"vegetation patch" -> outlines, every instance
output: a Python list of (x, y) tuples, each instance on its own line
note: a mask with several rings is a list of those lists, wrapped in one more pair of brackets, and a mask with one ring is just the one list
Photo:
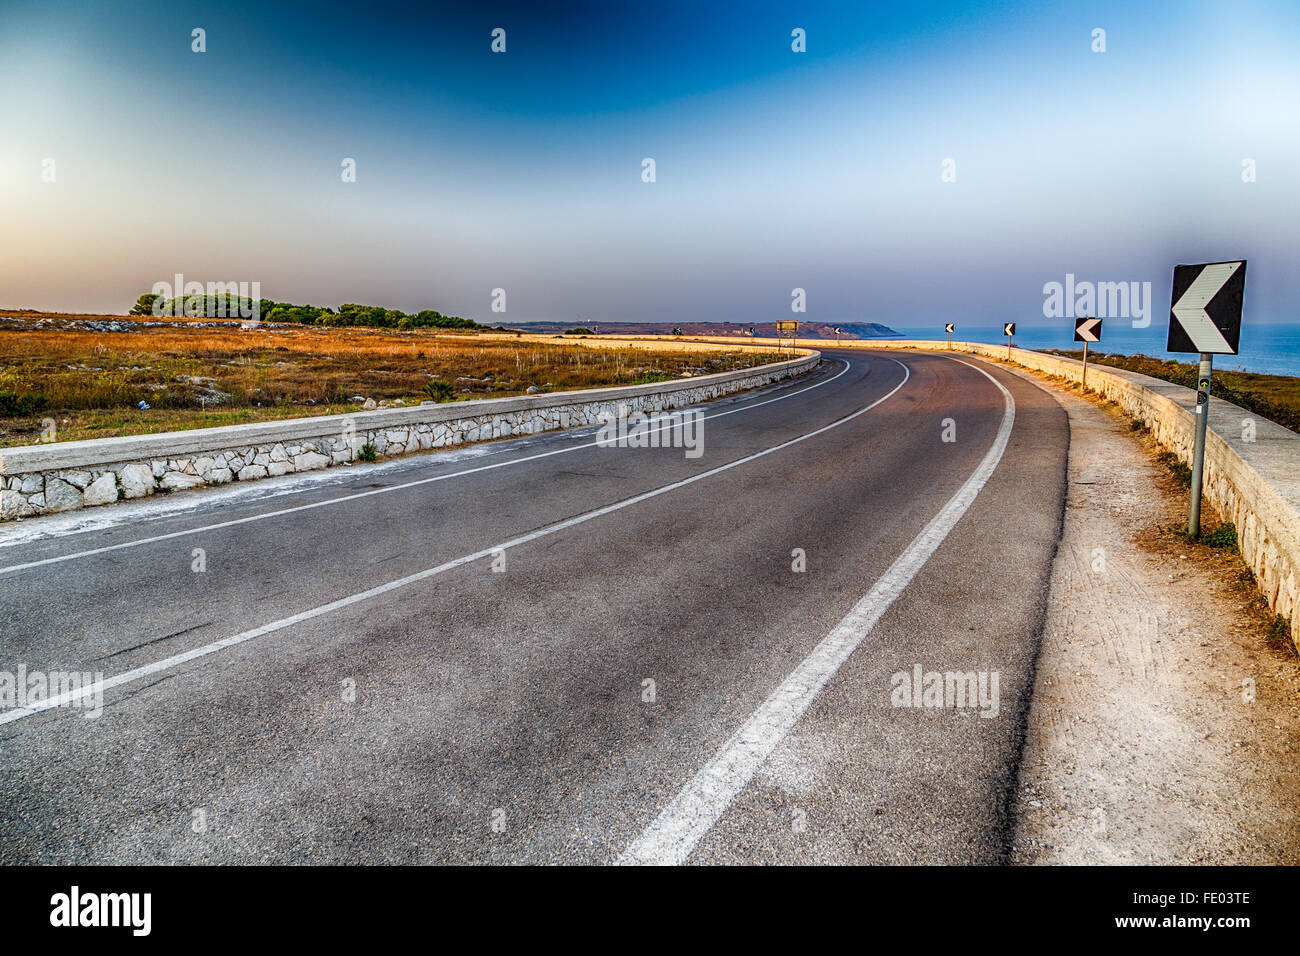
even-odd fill
[(1238, 536), (1234, 525), (1229, 522), (1220, 523), (1211, 533), (1203, 530), (1198, 540), (1201, 544), (1214, 548), (1228, 550), (1234, 552), (1238, 552)]
[(1166, 450), (1159, 453), (1156, 458), (1168, 467), (1171, 473), (1186, 487), (1191, 487), (1191, 467), (1180, 459), (1175, 453)]
[(440, 379), (430, 379), (425, 385), (423, 391), (428, 398), (439, 403), (450, 401), (455, 397), (453, 383)]

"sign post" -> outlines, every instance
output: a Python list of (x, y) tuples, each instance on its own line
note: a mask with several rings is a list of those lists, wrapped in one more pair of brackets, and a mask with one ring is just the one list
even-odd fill
[(1197, 386), (1196, 409), (1197, 414), (1193, 454), (1189, 514), (1188, 535), (1194, 538), (1199, 536), (1201, 504), (1203, 482), (1204, 450), (1208, 424), (1209, 396), (1212, 373), (1212, 353), (1204, 352), (1200, 354)]
[(776, 322), (778, 341), (780, 338), (780, 332), (787, 331), (793, 333), (792, 338), (792, 353), (797, 341), (797, 320), (779, 320)]
[(1199, 352), (1199, 361), (1195, 413), (1197, 417), (1193, 450), (1188, 535), (1194, 539), (1200, 535), (1201, 500), (1203, 484), (1204, 452), (1208, 421), (1213, 354), (1238, 354), (1245, 283), (1246, 260), (1174, 266), (1167, 348), (1169, 352)]
[(1016, 327), (1015, 323), (1004, 323), (1004, 332), (1007, 336), (1008, 340), (1007, 345), (1007, 359), (1009, 362), (1011, 358), (1012, 338), (1014, 336)]
[(1075, 323), (1074, 340), (1083, 342), (1083, 363), (1081, 387), (1086, 391), (1086, 382), (1088, 351), (1089, 343), (1100, 342), (1103, 320), (1099, 318), (1076, 318)]
[(946, 323), (945, 328), (947, 339), (947, 349), (951, 350), (952, 335), (955, 329), (955, 323)]

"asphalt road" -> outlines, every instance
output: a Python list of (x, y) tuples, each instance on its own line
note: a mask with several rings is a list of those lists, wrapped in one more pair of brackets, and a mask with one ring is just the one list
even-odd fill
[[(500, 862), (1000, 862), (1010, 843), (1008, 816), (1050, 567), (1062, 520), (1068, 435), (1066, 415), (1048, 392), (976, 360), (924, 354), (827, 352), (820, 370), (791, 382), (706, 405), (703, 456), (689, 459), (680, 448), (593, 448), (591, 429), (256, 484), (86, 512), (85, 527), (33, 538), (38, 522), (0, 528), (0, 671), (98, 671), (111, 681), (95, 720), (66, 705), (32, 713), (0, 710), (0, 862)], [(896, 707), (896, 673), (996, 672), (998, 693), (977, 706)]]

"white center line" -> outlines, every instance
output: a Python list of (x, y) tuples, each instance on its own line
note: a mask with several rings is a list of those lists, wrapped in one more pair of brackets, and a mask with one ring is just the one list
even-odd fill
[(89, 697), (93, 699), (105, 690), (123, 685), (291, 626), (404, 587), (478, 560), (495, 556), (498, 552), (522, 545), (684, 487), (787, 448), (840, 426), (868, 412), (896, 393), (910, 379), (910, 370), (901, 361), (890, 359), (903, 368), (904, 377), (893, 389), (868, 405), (822, 427), (760, 451), (684, 479), (575, 516), (501, 543), (343, 598), (101, 680), (75, 691), (70, 691), (24, 707), (0, 713), (0, 725)]
[[(594, 441), (535, 454), (399, 484), (225, 521), (33, 561), (0, 567), (0, 574), (4, 574), (144, 545), (285, 515), (312, 509), (335, 505), (372, 496), (524, 463), (597, 446), (600, 442)], [(752, 410), (777, 401), (782, 401), (831, 383), (847, 372), (851, 368), (850, 362), (840, 359), (845, 367), (835, 375), (817, 384), (772, 398), (727, 411), (704, 416), (704, 421)]]
[(901, 594), (969, 508), (998, 465), (1007, 445), (1015, 419), (1015, 403), (1009, 391), (988, 372), (969, 362), (953, 359), (984, 374), (1004, 395), (1004, 417), (991, 447), (971, 476), (866, 594), (747, 720), (620, 857), (618, 863), (675, 865), (683, 863), (851, 654), (860, 646), (882, 615)]

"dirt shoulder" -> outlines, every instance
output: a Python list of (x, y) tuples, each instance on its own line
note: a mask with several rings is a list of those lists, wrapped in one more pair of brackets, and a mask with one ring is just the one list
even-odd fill
[[(1300, 863), (1300, 662), (1286, 639), (1270, 632), (1271, 617), (1237, 554), (1189, 542), (1177, 532), (1186, 522), (1188, 491), (1156, 457), (1159, 449), (1146, 433), (1133, 431), (1119, 407), (1073, 390), (1052, 389), (1070, 417), (1069, 489), (1063, 535), (1055, 562), (1016, 800), (1012, 863), (1119, 864)], [(1220, 518), (1209, 510), (1203, 527), (1214, 529)]]

